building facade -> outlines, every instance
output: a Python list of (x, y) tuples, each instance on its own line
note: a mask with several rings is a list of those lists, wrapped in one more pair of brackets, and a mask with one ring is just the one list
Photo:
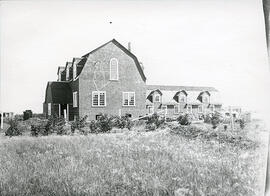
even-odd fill
[(217, 110), (221, 107), (221, 103), (217, 99), (218, 91), (211, 87), (162, 86), (152, 85), (147, 85), (143, 69), (136, 56), (128, 49), (123, 46), (114, 39), (79, 58), (73, 58), (71, 62), (67, 62), (65, 66), (58, 67), (58, 81), (47, 82), (45, 101), (43, 104), (43, 110), (46, 117), (53, 115), (66, 117), (69, 121), (87, 115), (89, 120), (97, 119), (101, 112), (111, 115), (127, 115), (132, 118), (137, 118), (153, 112), (158, 112), (171, 117), (187, 112), (191, 113), (195, 115), (209, 111)]

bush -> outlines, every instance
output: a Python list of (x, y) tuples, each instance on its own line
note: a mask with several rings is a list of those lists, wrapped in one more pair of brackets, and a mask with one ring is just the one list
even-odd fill
[(191, 123), (191, 118), (189, 114), (183, 114), (185, 115), (180, 115), (177, 119), (178, 123), (181, 125), (190, 125)]
[(219, 124), (222, 122), (222, 117), (220, 113), (219, 112), (214, 112), (216, 113), (212, 114), (211, 121), (211, 123), (214, 130), (218, 125)]
[(32, 136), (36, 136), (37, 137), (40, 131), (40, 127), (35, 125), (31, 125), (31, 134)]
[(245, 129), (244, 128), (246, 124), (245, 120), (242, 118), (240, 119), (239, 120), (239, 124), (241, 129)]
[(47, 120), (40, 120), (31, 124), (31, 135), (34, 136), (43, 135), (41, 136), (46, 136), (52, 133), (52, 130), (51, 121)]
[(54, 132), (58, 135), (63, 135), (67, 134), (68, 129), (64, 129), (65, 124), (65, 119), (63, 117), (51, 116), (50, 116), (46, 124), (44, 125), (44, 129), (41, 127), (39, 127), (39, 133), (41, 133), (41, 135), (47, 135)]
[(99, 118), (95, 121), (91, 121), (90, 123), (90, 127), (91, 133), (104, 133), (109, 132), (112, 128), (113, 127), (112, 118), (108, 117), (108, 115), (106, 114), (100, 114)]
[(18, 126), (18, 121), (15, 117), (14, 119), (12, 118), (11, 118), (7, 120), (7, 124), (8, 123), (10, 127), (5, 131), (5, 135), (8, 136), (17, 136), (22, 135), (22, 131)]
[(161, 127), (162, 124), (163, 126), (165, 122), (165, 118), (164, 117), (160, 117), (157, 113), (154, 113), (154, 114), (148, 117), (146, 123), (146, 130), (155, 130), (157, 128)]
[(122, 129), (127, 128), (129, 131), (132, 128), (133, 124), (129, 117), (127, 116), (120, 116), (122, 117), (117, 116), (113, 116), (112, 118), (111, 116), (112, 126), (114, 127)]
[(86, 120), (88, 116), (86, 114), (84, 117), (79, 119), (75, 119), (75, 121), (71, 123), (71, 132), (74, 133), (76, 128), (77, 129), (80, 131), (86, 126)]

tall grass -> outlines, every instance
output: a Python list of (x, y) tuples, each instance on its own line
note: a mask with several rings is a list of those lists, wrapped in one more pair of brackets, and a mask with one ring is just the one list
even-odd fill
[(182, 188), (186, 191), (185, 195), (241, 195), (250, 196), (259, 195), (262, 190), (259, 179), (262, 173), (263, 159), (259, 150), (243, 150), (220, 143), (216, 141), (189, 140), (171, 133), (168, 129), (155, 132), (131, 132), (112, 134), (105, 134), (82, 136), (49, 136), (34, 138), (28, 137), (0, 138), (0, 195), (119, 195), (173, 195)]

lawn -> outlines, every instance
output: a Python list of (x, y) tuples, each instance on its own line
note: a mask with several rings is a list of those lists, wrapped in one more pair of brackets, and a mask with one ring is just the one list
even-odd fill
[(168, 128), (147, 132), (128, 131), (121, 133), (91, 134), (86, 136), (45, 136), (41, 137), (21, 136), (12, 138), (0, 136), (0, 195), (130, 195), (197, 195), (206, 196), (227, 195), (231, 196), (236, 195), (251, 196), (262, 195), (263, 189), (266, 155), (265, 151), (267, 135), (260, 126), (250, 125), (246, 130), (248, 137), (260, 142), (257, 148), (245, 149), (215, 140), (189, 139), (174, 133)]

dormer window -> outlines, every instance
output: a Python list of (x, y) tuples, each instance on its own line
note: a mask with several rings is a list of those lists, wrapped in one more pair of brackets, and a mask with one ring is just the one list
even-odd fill
[(112, 58), (110, 61), (110, 80), (117, 80), (119, 79), (118, 66), (118, 60), (116, 58)]
[(187, 101), (187, 94), (183, 91), (181, 91), (178, 95), (178, 102), (181, 103), (186, 103)]
[(161, 102), (161, 96), (158, 94), (157, 93), (154, 97), (154, 102)]
[(202, 100), (203, 103), (209, 103), (209, 98), (206, 96), (204, 96)]

